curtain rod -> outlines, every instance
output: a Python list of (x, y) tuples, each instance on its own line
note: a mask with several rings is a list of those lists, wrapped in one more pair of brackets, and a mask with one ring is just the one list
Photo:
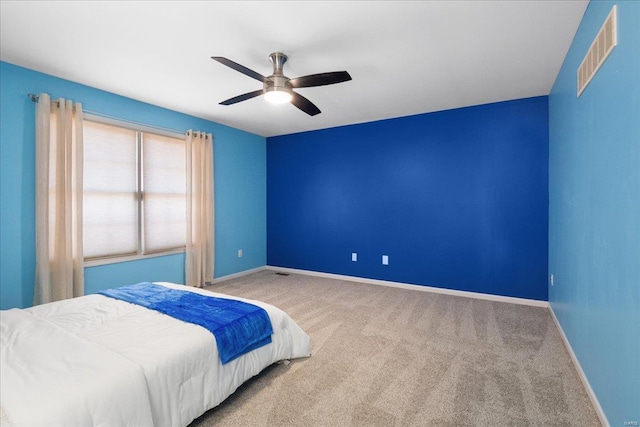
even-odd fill
[[(181, 135), (185, 135), (186, 131), (167, 128), (162, 127), (148, 124), (136, 122), (130, 120), (124, 119), (118, 117), (112, 116), (106, 114), (83, 109), (83, 113), (121, 122), (137, 126), (155, 129), (160, 131), (169, 132)], [(32, 102), (38, 102), (40, 96), (30, 93), (26, 95), (30, 98)], [(57, 105), (59, 105), (58, 101), (54, 100), (50, 100)]]

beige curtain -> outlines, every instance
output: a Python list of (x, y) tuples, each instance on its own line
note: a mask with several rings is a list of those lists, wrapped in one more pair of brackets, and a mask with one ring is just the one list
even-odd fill
[(200, 287), (213, 282), (215, 254), (214, 247), (214, 184), (213, 167), (214, 159), (212, 135), (190, 130), (186, 134), (187, 214), (186, 253), (185, 258), (185, 285)]
[(36, 117), (36, 271), (34, 297), (34, 304), (41, 304), (84, 295), (82, 235), (83, 145), (83, 114), (81, 104), (63, 99), (51, 102), (49, 95), (41, 94), (38, 98)]

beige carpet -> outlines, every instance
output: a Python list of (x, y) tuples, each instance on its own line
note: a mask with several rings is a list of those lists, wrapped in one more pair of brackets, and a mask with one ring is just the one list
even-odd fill
[(212, 291), (265, 301), (286, 311), (312, 338), (312, 357), (272, 366), (244, 385), (223, 403), (193, 422), (192, 427), (217, 426), (587, 426), (600, 426), (599, 421), (547, 309), (299, 275), (281, 276), (269, 270), (210, 286)]

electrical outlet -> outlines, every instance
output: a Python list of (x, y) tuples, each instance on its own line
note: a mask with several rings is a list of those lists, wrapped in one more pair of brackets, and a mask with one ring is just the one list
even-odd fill
[(352, 253), (351, 255), (351, 259), (353, 262), (357, 262), (357, 253)]
[(243, 250), (241, 249), (238, 250), (238, 255), (236, 255), (240, 258), (244, 257), (243, 256)]
[(389, 264), (389, 260), (388, 255), (382, 255), (382, 263), (383, 265), (387, 265)]

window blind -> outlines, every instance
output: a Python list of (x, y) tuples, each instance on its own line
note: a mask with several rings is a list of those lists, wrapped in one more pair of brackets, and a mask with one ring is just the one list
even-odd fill
[(144, 250), (146, 254), (185, 246), (186, 224), (186, 153), (184, 140), (144, 132), (142, 136), (142, 145), (143, 159), (142, 163), (143, 189), (143, 204)]
[(84, 125), (83, 226), (84, 258), (94, 258), (108, 256), (136, 254), (138, 249), (138, 226), (137, 131), (85, 120)]

